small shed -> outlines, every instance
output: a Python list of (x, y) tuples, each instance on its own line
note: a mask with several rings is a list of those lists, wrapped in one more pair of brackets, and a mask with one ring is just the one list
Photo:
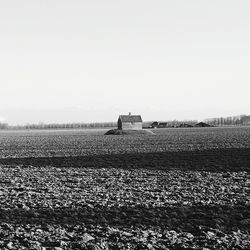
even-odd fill
[(159, 122), (155, 121), (148, 127), (151, 128), (158, 128), (159, 124)]
[(168, 123), (166, 122), (159, 122), (158, 127), (159, 128), (167, 128), (168, 127)]
[(118, 119), (118, 129), (122, 130), (126, 130), (130, 129), (133, 130), (137, 130), (142, 129), (142, 119), (140, 115), (131, 115), (131, 113), (128, 114), (130, 115), (120, 115)]

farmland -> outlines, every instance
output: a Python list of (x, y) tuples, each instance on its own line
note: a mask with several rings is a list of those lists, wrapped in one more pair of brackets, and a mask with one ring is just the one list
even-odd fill
[(250, 178), (250, 127), (229, 128), (153, 129), (154, 135), (134, 136), (104, 136), (105, 130), (12, 131), (0, 131), (0, 138), (0, 249), (159, 249), (250, 249), (249, 229), (250, 225), (250, 197), (249, 192)]

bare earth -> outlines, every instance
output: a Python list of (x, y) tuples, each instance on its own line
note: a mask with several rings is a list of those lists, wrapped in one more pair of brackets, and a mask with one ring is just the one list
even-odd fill
[(152, 130), (157, 135), (114, 135), (104, 136), (105, 130), (13, 132), (0, 132), (0, 249), (174, 249), (250, 249), (250, 226), (249, 192), (250, 178), (250, 127), (241, 128), (211, 128), (165, 129)]

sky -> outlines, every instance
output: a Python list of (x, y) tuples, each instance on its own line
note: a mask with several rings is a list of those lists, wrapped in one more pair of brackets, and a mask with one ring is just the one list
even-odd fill
[(182, 120), (193, 119), (202, 120), (206, 118), (246, 114), (250, 113), (250, 0), (128, 0), (124, 1), (116, 0), (10, 0), (6, 1), (0, 0), (0, 120), (10, 124), (79, 122), (95, 122), (116, 121), (119, 114), (141, 114), (144, 121), (177, 119)]

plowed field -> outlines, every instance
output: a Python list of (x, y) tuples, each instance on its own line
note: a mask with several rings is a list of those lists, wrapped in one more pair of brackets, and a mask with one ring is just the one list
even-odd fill
[(0, 249), (156, 249), (250, 249), (250, 193), (250, 126), (239, 128), (211, 128), (165, 129), (152, 130), (156, 135), (144, 135), (104, 136), (105, 130), (46, 131), (0, 132)]

